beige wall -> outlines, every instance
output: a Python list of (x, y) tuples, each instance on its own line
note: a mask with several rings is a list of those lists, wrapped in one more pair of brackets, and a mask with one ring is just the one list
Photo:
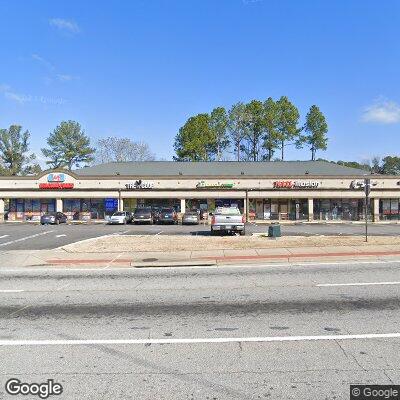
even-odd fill
[[(66, 174), (65, 183), (74, 183), (74, 189), (56, 190), (39, 190), (39, 183), (47, 183), (47, 174), (38, 179), (26, 178), (9, 178), (1, 177), (0, 182), (0, 198), (94, 198), (117, 197), (121, 189), (123, 198), (245, 198), (247, 188), (249, 192), (249, 198), (363, 198), (364, 194), (362, 189), (349, 189), (352, 181), (362, 181), (362, 178), (312, 177), (265, 178), (215, 179), (203, 179), (208, 184), (233, 182), (235, 190), (217, 189), (197, 189), (196, 185), (201, 181), (197, 178), (163, 178), (156, 179), (140, 177), (108, 179), (104, 178), (93, 179), (87, 178), (76, 178), (71, 175)], [(373, 179), (376, 183), (371, 194), (371, 198), (392, 198), (400, 197), (400, 178), (393, 177), (389, 178), (379, 178)], [(319, 183), (318, 189), (273, 189), (273, 182), (278, 180), (315, 181)], [(138, 179), (154, 182), (154, 189), (140, 190), (126, 190), (125, 185), (134, 182)]]

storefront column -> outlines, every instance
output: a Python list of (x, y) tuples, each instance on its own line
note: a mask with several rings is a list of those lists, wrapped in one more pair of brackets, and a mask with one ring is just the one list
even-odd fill
[(0, 223), (3, 222), (4, 222), (5, 204), (4, 199), (0, 198)]
[(186, 199), (180, 199), (180, 209), (181, 213), (185, 213), (186, 211)]
[(63, 203), (62, 199), (58, 198), (56, 200), (56, 212), (63, 212)]
[(124, 200), (123, 198), (119, 198), (118, 201), (118, 211), (123, 211), (124, 209)]
[(380, 199), (378, 198), (374, 198), (372, 199), (373, 205), (372, 203), (373, 211), (372, 209), (373, 218), (373, 222), (378, 222), (380, 218), (379, 217), (379, 205)]
[(309, 198), (308, 201), (308, 221), (313, 221), (313, 198)]

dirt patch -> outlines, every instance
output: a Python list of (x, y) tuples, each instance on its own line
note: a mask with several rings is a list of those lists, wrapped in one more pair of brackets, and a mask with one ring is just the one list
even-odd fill
[(373, 245), (400, 245), (400, 236), (380, 236), (370, 237), (368, 243), (364, 243), (364, 238), (360, 236), (345, 237), (341, 236), (316, 236), (312, 237), (294, 236), (287, 236), (279, 238), (275, 240), (267, 237), (253, 236), (237, 236), (215, 237), (189, 236), (169, 236), (165, 235), (153, 236), (113, 236), (108, 236), (67, 245), (63, 247), (66, 251), (73, 252), (142, 252), (149, 251), (153, 252), (160, 251), (167, 252), (182, 251), (205, 250), (249, 249), (278, 248), (314, 247), (337, 246), (350, 246), (354, 245), (367, 247)]

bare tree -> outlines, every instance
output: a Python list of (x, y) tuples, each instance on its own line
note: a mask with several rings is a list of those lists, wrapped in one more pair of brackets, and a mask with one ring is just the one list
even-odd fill
[(147, 161), (153, 161), (157, 158), (151, 151), (148, 144), (144, 142), (136, 142), (128, 138), (108, 137), (103, 139), (99, 139), (97, 143), (97, 147), (95, 155), (95, 164), (111, 162)]

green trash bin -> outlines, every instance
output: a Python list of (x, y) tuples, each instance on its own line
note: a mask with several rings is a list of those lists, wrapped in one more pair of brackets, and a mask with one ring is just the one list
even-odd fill
[(281, 237), (281, 228), (280, 224), (273, 224), (269, 226), (268, 233), (268, 237), (276, 238), (277, 237)]

